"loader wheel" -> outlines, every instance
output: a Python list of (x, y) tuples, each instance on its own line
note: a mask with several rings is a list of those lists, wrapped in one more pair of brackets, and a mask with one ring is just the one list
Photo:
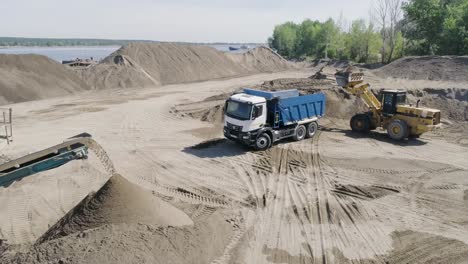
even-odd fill
[(257, 137), (254, 148), (259, 151), (263, 151), (267, 149), (271, 146), (271, 139), (269, 135), (265, 133), (264, 133)]
[(306, 136), (309, 138), (312, 138), (316, 133), (318, 129), (318, 125), (317, 122), (310, 122), (312, 123), (308, 124), (307, 128), (307, 132)]
[(370, 130), (370, 120), (368, 116), (364, 114), (357, 114), (351, 118), (350, 124), (352, 131), (357, 132), (363, 133), (364, 132), (369, 132)]
[(304, 125), (300, 125), (296, 128), (295, 133), (293, 138), (296, 142), (297, 141), (303, 140), (306, 137), (307, 131), (305, 126)]
[(401, 140), (407, 137), (408, 137), (408, 128), (407, 123), (401, 120), (394, 120), (389, 124), (387, 128), (387, 132), (390, 137), (395, 140)]

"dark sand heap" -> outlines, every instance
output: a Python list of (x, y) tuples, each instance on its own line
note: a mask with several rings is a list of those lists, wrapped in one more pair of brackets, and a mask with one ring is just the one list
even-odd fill
[(243, 54), (229, 54), (207, 46), (170, 43), (132, 43), (121, 48), (106, 58), (99, 64), (80, 72), (83, 78), (92, 86), (99, 89), (106, 88), (122, 88), (156, 86), (179, 83), (191, 82), (266, 72), (275, 72), (291, 69), (293, 65), (267, 47), (260, 47), (249, 51)]
[(182, 211), (158, 198), (149, 192), (131, 183), (120, 175), (113, 175), (98, 192), (89, 195), (46, 232), (36, 243), (40, 243), (82, 231), (95, 228), (109, 224), (145, 224), (163, 226), (182, 226), (193, 225), (192, 220)]
[(47, 98), (75, 93), (76, 92), (90, 89), (90, 87), (72, 70), (51, 59), (44, 56), (28, 54), (29, 55), (12, 55), (0, 54), (0, 105), (10, 103), (14, 103)]
[(374, 71), (375, 74), (381, 77), (388, 77), (409, 79), (416, 80), (433, 80), (458, 81), (468, 81), (468, 56), (423, 56), (421, 57), (404, 57), (393, 62)]

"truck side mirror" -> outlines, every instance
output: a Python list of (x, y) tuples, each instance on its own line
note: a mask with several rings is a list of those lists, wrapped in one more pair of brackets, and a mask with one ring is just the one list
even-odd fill
[(226, 113), (229, 100), (226, 100), (223, 108), (223, 113)]

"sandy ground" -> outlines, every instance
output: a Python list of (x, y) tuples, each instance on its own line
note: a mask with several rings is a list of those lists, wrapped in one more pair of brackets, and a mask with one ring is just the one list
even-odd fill
[[(198, 251), (203, 252), (207, 245), (223, 245), (202, 259), (190, 260), (174, 257), (174, 263), (434, 263), (468, 263), (468, 148), (455, 140), (447, 142), (441, 134), (425, 134), (421, 139), (404, 142), (392, 142), (380, 131), (366, 137), (349, 133), (346, 119), (322, 119), (322, 131), (312, 139), (296, 142), (283, 142), (264, 152), (254, 152), (226, 140), (216, 140), (222, 137), (222, 131), (212, 124), (195, 119), (181, 111), (174, 112), (174, 106), (200, 102), (209, 97), (233, 91), (240, 87), (258, 85), (267, 80), (309, 77), (311, 72), (299, 71), (256, 75), (238, 78), (133, 90), (127, 89), (92, 92), (60, 98), (23, 103), (14, 105), (16, 119), (14, 144), (2, 147), (2, 154), (11, 159), (52, 145), (66, 138), (87, 131), (104, 147), (119, 173), (129, 181), (182, 209), (192, 218), (220, 214), (226, 219), (236, 217), (235, 229), (217, 227), (212, 234), (228, 234), (229, 239), (217, 237), (212, 244), (205, 242), (215, 236), (208, 236), (200, 241)], [(15, 250), (26, 252), (25, 260), (38, 259), (56, 262), (64, 257), (69, 257), (62, 263), (113, 263), (118, 259), (131, 263), (170, 263), (155, 260), (149, 250), (135, 251), (160, 236), (144, 237), (158, 232), (137, 225), (127, 229), (125, 225), (104, 226), (83, 237), (79, 236), (42, 246), (28, 255), (28, 244), (33, 243), (91, 191), (97, 191), (109, 178), (95, 157), (88, 160), (73, 162), (61, 168), (24, 179), (7, 188), (0, 188), (0, 238), (11, 244), (23, 244), (18, 248), (12, 247), (12, 255)], [(109, 239), (111, 246), (98, 247), (86, 257), (75, 252), (86, 249), (85, 245)], [(188, 231), (187, 242), (200, 235), (197, 231)], [(117, 243), (123, 240), (132, 242), (125, 246)], [(195, 230), (202, 230), (195, 219)], [(467, 136), (463, 130), (457, 137)], [(213, 140), (207, 144), (197, 145), (207, 140)], [(43, 258), (34, 258), (40, 251)], [(64, 247), (74, 249), (65, 252)]]

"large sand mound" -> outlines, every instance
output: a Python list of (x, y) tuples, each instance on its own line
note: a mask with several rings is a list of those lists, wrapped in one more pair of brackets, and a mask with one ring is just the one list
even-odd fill
[(244, 54), (227, 54), (207, 46), (190, 45), (171, 43), (132, 43), (116, 51), (97, 65), (81, 72), (83, 78), (91, 85), (97, 88), (117, 88), (156, 86), (170, 84), (190, 82), (243, 75), (264, 72), (273, 72), (291, 69), (291, 64), (269, 49), (264, 47), (257, 48)]
[(130, 224), (134, 223), (155, 225), (162, 226), (184, 226), (193, 224), (192, 220), (182, 211), (152, 195), (152, 194), (129, 182), (120, 175), (113, 175), (107, 182), (97, 193), (89, 195), (79, 204), (66, 215), (56, 224), (47, 231), (38, 241), (38, 243), (86, 230), (109, 224)]
[(375, 74), (381, 77), (386, 77), (401, 78), (419, 80), (436, 80), (459, 81), (468, 81), (468, 56), (424, 56), (420, 57), (408, 57), (402, 58), (391, 63), (374, 71)]
[(26, 251), (15, 254), (8, 254), (0, 255), (0, 263), (29, 263), (33, 264), (46, 263), (139, 263), (163, 264), (168, 263), (186, 263), (201, 264), (210, 263), (223, 254), (225, 248), (231, 240), (234, 233), (232, 225), (226, 221), (223, 214), (216, 212), (202, 221), (196, 222), (193, 226), (177, 227), (163, 227), (152, 225), (125, 224), (117, 225), (105, 225), (89, 230), (34, 245)]
[(269, 48), (261, 46), (244, 53), (226, 53), (225, 55), (242, 67), (251, 73), (264, 72), (275, 72), (287, 69), (291, 67), (291, 63)]
[(69, 94), (79, 91), (89, 89), (89, 86), (76, 75), (73, 71), (54, 61), (44, 56), (38, 55), (12, 55), (0, 54), (0, 104), (14, 103), (32, 100), (41, 99)]

